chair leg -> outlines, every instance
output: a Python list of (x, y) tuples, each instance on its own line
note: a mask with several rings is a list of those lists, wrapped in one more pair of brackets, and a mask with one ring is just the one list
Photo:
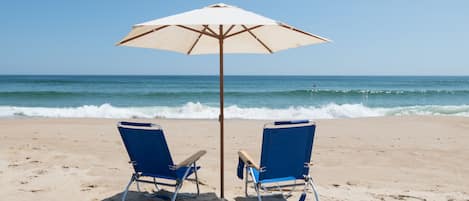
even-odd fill
[(280, 186), (278, 182), (277, 184), (276, 182), (277, 188), (284, 199), (287, 199), (288, 197), (288, 195), (285, 195), (284, 192)]
[(297, 182), (295, 179), (294, 184), (292, 188), (288, 194), (287, 192), (287, 196), (286, 194), (287, 198), (292, 196), (293, 192), (295, 192), (297, 186)]
[(182, 180), (180, 183), (179, 181), (176, 187), (175, 191), (171, 199), (171, 201), (175, 201), (178, 193), (182, 186)]
[[(257, 194), (258, 201), (262, 201), (261, 195), (260, 192), (261, 184), (257, 182), (256, 182), (255, 178), (254, 173), (253, 171), (249, 171), (253, 182), (254, 188)], [(246, 197), (247, 195), (247, 181), (246, 183)], [(247, 180), (247, 177), (246, 178)]]
[(176, 188), (172, 198), (171, 201), (175, 201), (177, 196), (177, 195), (182, 187), (183, 183), (190, 171), (190, 168), (188, 168), (183, 176), (180, 181), (177, 182)]
[(248, 186), (249, 169), (250, 168), (246, 167), (245, 174), (245, 196), (248, 197), (248, 188), (247, 190)]
[(196, 181), (197, 195), (198, 196), (200, 195), (199, 180), (198, 181), (197, 167), (195, 161), (193, 165), (194, 169), (194, 172)]
[(122, 201), (126, 201), (125, 200), (127, 196), (128, 191), (130, 186), (136, 179), (135, 175), (133, 174), (130, 180), (125, 189), (122, 197)]
[(156, 178), (153, 177), (153, 179), (154, 185), (157, 191), (160, 191), (160, 189), (157, 184), (156, 182)]
[(315, 196), (315, 200), (318, 201), (320, 201), (318, 191), (317, 193), (317, 189), (313, 181), (312, 176), (311, 178), (310, 176), (308, 181), (310, 184)]
[(257, 193), (257, 195), (258, 201), (262, 201), (260, 190), (261, 186), (258, 182), (256, 185), (255, 183), (255, 189)]
[(300, 196), (299, 201), (305, 201), (306, 199), (307, 192), (309, 184), (309, 179), (310, 177), (309, 176), (305, 178), (304, 183), (303, 191), (301, 195)]
[(134, 181), (136, 182), (137, 191), (140, 192), (141, 192), (140, 186), (138, 181)]
[[(293, 186), (289, 191), (290, 192), (286, 193), (282, 190), (282, 188), (279, 183), (276, 183), (277, 188), (280, 193), (284, 199), (287, 199), (293, 195), (291, 194), (295, 191), (296, 187), (296, 181), (295, 179)], [(268, 192), (266, 188), (264, 186), (264, 191), (267, 192)], [(305, 183), (305, 188), (306, 186), (306, 181)]]
[[(266, 188), (268, 187), (264, 186), (262, 188), (265, 194), (266, 193), (272, 193)], [(280, 192), (282, 192), (281, 188), (280, 190), (279, 188)]]

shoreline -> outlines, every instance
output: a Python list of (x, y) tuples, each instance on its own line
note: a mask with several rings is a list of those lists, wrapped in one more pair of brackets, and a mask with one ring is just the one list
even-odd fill
[[(215, 200), (218, 193), (218, 142), (218, 121), (212, 119), (204, 120), (182, 119), (114, 119), (92, 118), (27, 118), (23, 119), (0, 119), (0, 185), (0, 197), (10, 200), (87, 200), (102, 201), (119, 200), (119, 196), (129, 179), (132, 169), (127, 163), (128, 158), (116, 128), (116, 122), (124, 120), (158, 123), (163, 127), (174, 161), (178, 162), (201, 149), (207, 150), (207, 155), (203, 157), (199, 163), (202, 167), (200, 172), (202, 197), (196, 200)], [(466, 145), (469, 141), (469, 117), (419, 116), (395, 116), (393, 117), (374, 117), (343, 119), (319, 119), (314, 121), (318, 124), (313, 150), (311, 174), (315, 180), (322, 200), (420, 200), (446, 200), (466, 201), (469, 196), (469, 150)], [(225, 163), (226, 167), (225, 180), (226, 197), (230, 200), (244, 200), (243, 181), (236, 179), (237, 150), (246, 149), (256, 161), (260, 155), (262, 128), (263, 124), (271, 120), (240, 120), (226, 119), (225, 124)], [(128, 200), (146, 200), (145, 195), (133, 192)], [(194, 191), (194, 184), (189, 181), (181, 191), (185, 193)], [(297, 200), (298, 193), (294, 193), (294, 197), (288, 200)], [(150, 191), (152, 187), (144, 185), (144, 189)]]

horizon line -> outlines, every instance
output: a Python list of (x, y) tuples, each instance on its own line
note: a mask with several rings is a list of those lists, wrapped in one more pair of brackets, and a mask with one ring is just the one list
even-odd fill
[[(226, 76), (282, 76), (295, 76), (299, 77), (312, 76), (322, 77), (321, 76), (327, 77), (330, 76), (345, 77), (349, 76), (350, 77), (365, 77), (363, 76), (370, 77), (468, 77), (469, 75), (430, 75), (432, 74), (424, 75), (414, 75), (384, 74), (367, 74), (337, 75), (330, 74), (314, 75), (310, 75), (288, 74), (227, 74), (223, 75)], [(0, 76), (220, 76), (217, 74), (0, 74)]]

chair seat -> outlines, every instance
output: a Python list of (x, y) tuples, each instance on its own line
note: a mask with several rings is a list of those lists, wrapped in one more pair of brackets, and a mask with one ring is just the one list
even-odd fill
[[(149, 173), (143, 173), (143, 172), (139, 175), (144, 176), (159, 178), (167, 179), (172, 180), (181, 180), (184, 176), (184, 175), (188, 168), (190, 168), (189, 172), (187, 176), (189, 176), (193, 174), (195, 170), (195, 168), (191, 166), (192, 167), (182, 167), (174, 171), (176, 175), (176, 177), (169, 175), (161, 175)], [(201, 169), (200, 168), (200, 166), (196, 166), (197, 170)]]
[(254, 182), (257, 183), (275, 183), (279, 182), (290, 181), (297, 180), (297, 178), (292, 176), (286, 177), (276, 178), (268, 179), (264, 179), (259, 181), (259, 171), (257, 169), (250, 167), (250, 170), (253, 172), (254, 176)]

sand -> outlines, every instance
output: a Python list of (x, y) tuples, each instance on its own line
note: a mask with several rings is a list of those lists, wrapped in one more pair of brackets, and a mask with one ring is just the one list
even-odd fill
[[(469, 200), (469, 118), (459, 117), (442, 117), (408, 116), (352, 119), (319, 120), (312, 160), (315, 166), (310, 170), (323, 201), (342, 200), (425, 200), (465, 201)], [(116, 128), (117, 119), (0, 119), (0, 200), (11, 201), (41, 200), (48, 201), (81, 201), (85, 200), (102, 201), (119, 200), (123, 189), (129, 180), (132, 170), (128, 163), (128, 157)], [(167, 140), (175, 162), (182, 161), (191, 154), (201, 149), (209, 151), (199, 162), (202, 167), (199, 174), (202, 182), (201, 196), (195, 200), (217, 200), (219, 180), (218, 122), (214, 120), (188, 120), (146, 119), (137, 121), (148, 121), (162, 125), (165, 130)], [(259, 159), (261, 143), (262, 126), (266, 121), (238, 120), (226, 120), (226, 188), (225, 196), (229, 200), (257, 200), (244, 197), (242, 181), (236, 178), (237, 150), (246, 149), (255, 159)], [(127, 200), (160, 200), (156, 198), (148, 198), (146, 193), (137, 193), (134, 184)], [(189, 181), (182, 190), (184, 197), (195, 191), (194, 181)], [(143, 185), (143, 190), (150, 192), (154, 189), (149, 185)], [(293, 197), (287, 200), (297, 200), (299, 192), (295, 192)], [(284, 200), (279, 197), (272, 197), (276, 200)], [(192, 200), (182, 197), (178, 200)], [(311, 194), (307, 199), (312, 200)], [(253, 196), (254, 191), (249, 189)]]

